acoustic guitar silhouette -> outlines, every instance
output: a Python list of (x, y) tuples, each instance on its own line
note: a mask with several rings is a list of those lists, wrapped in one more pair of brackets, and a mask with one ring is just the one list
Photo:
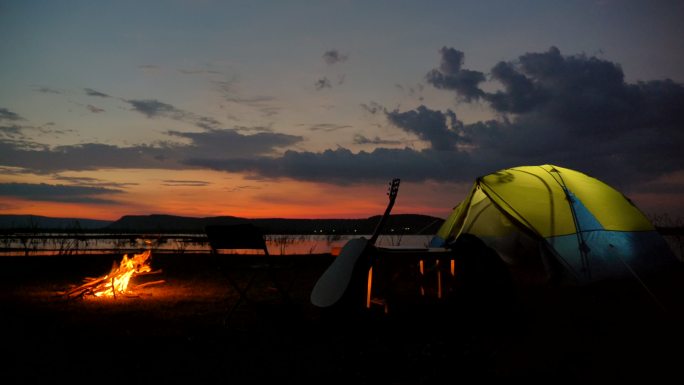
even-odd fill
[(361, 302), (362, 295), (358, 295), (358, 288), (365, 288), (367, 274), (373, 262), (372, 257), (372, 251), (385, 223), (389, 216), (395, 202), (399, 187), (400, 179), (395, 178), (390, 183), (388, 190), (389, 204), (370, 238), (361, 237), (349, 240), (341, 250), (339, 254), (317, 281), (310, 296), (311, 303), (316, 306), (326, 308), (342, 302), (347, 297), (355, 297), (350, 300), (357, 299)]

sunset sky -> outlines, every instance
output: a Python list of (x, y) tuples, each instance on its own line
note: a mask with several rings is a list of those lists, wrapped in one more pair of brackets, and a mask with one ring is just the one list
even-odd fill
[(502, 168), (522, 165), (553, 164), (578, 170), (607, 182), (630, 197), (647, 215), (684, 216), (684, 2), (678, 1), (210, 1), (10, 1), (0, 1), (0, 214), (26, 214), (115, 220), (125, 214), (315, 218), (359, 218), (383, 213), (388, 181), (402, 178), (394, 212), (445, 216), (463, 198), (475, 178)]

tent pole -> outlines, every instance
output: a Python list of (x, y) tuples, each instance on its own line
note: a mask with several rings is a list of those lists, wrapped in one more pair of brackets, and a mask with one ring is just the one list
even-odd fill
[(550, 171), (544, 170), (552, 176), (561, 187), (566, 197), (571, 213), (575, 227), (577, 240), (581, 258), (583, 272), (584, 272), (589, 280), (591, 280), (591, 270), (587, 253), (589, 249), (583, 238), (581, 227), (577, 217), (574, 205), (574, 199), (566, 185), (562, 176), (559, 171), (552, 167), (552, 171), (556, 173), (560, 179), (560, 181), (553, 176)]

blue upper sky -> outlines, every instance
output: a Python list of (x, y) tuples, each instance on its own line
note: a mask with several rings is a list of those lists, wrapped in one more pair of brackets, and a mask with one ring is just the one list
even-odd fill
[[(158, 211), (200, 215), (240, 213), (253, 216), (294, 215), (312, 205), (312, 195), (293, 202), (292, 192), (314, 187), (329, 194), (344, 185), (346, 196), (365, 195), (369, 187), (398, 176), (409, 183), (404, 200), (407, 210), (443, 215), (458, 201), (476, 176), (514, 165), (552, 163), (574, 168), (613, 184), (650, 212), (684, 213), (684, 159), (682, 155), (684, 96), (684, 3), (675, 1), (201, 1), (0, 1), (0, 181), (0, 212), (55, 214), (81, 205), (87, 215), (103, 217), (124, 213)], [(324, 204), (309, 214), (316, 216), (373, 215), (378, 208), (362, 199), (349, 199), (330, 213)], [(212, 197), (229, 192), (245, 205), (197, 211), (192, 195), (199, 191)], [(237, 210), (248, 204), (268, 203), (269, 211)]]

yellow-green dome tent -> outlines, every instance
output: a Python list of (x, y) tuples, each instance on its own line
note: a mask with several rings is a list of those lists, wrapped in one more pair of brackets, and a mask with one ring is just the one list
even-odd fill
[(547, 274), (553, 275), (559, 272), (580, 284), (610, 278), (646, 273), (676, 260), (668, 245), (641, 211), (621, 193), (601, 181), (577, 171), (552, 165), (514, 167), (498, 171), (477, 179), (468, 196), (452, 212), (431, 242), (431, 246), (445, 246), (463, 232), (478, 236), (497, 251), (505, 261), (512, 265), (521, 263), (535, 255), (541, 259)]

